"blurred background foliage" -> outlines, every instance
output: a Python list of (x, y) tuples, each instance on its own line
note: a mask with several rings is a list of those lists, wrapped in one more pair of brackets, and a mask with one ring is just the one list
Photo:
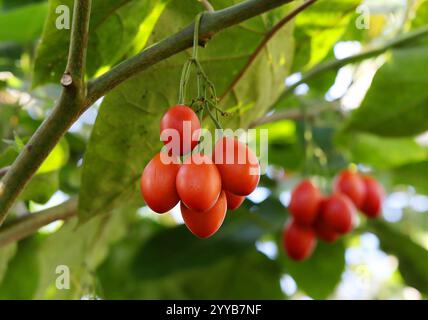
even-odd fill
[[(0, 248), (0, 299), (78, 299), (83, 298), (140, 299), (150, 298), (199, 299), (217, 298), (286, 299), (423, 299), (428, 295), (428, 80), (424, 67), (428, 64), (428, 36), (365, 60), (323, 73), (296, 88), (293, 93), (274, 105), (286, 86), (297, 82), (304, 73), (331, 59), (342, 59), (428, 26), (428, 0), (319, 0), (277, 33), (236, 86), (221, 100), (221, 107), (233, 114), (222, 121), (227, 128), (247, 127), (262, 116), (289, 109), (312, 110), (322, 107), (322, 111), (305, 121), (285, 119), (258, 127), (269, 129), (269, 165), (259, 187), (238, 211), (229, 213), (221, 230), (212, 239), (200, 240), (192, 236), (183, 225), (178, 208), (163, 216), (150, 212), (139, 197), (138, 180), (143, 167), (160, 147), (158, 124), (164, 110), (176, 102), (181, 67), (190, 52), (179, 54), (154, 66), (119, 86), (98, 102), (77, 121), (49, 156), (20, 197), (8, 221), (58, 205), (71, 198), (79, 197), (79, 214), (65, 223), (58, 221), (43, 227), (33, 236)], [(60, 92), (59, 80), (65, 65), (70, 31), (55, 28), (57, 5), (72, 6), (72, 0), (0, 0), (0, 168), (10, 165), (26, 142), (50, 111)], [(287, 219), (287, 206), (293, 186), (307, 173), (324, 186), (330, 185), (335, 173), (354, 163), (364, 172), (370, 172), (382, 182), (388, 192), (381, 221), (373, 222), (359, 216), (357, 230), (333, 245), (318, 244), (315, 254), (304, 263), (296, 263), (286, 258), (281, 245), (281, 231)], [(119, 62), (187, 25), (202, 8), (196, 0), (93, 0), (88, 57), (87, 79), (101, 74)], [(201, 62), (220, 93), (224, 93), (268, 30), (302, 1), (297, 1), (221, 32), (201, 52)], [(67, 265), (71, 271), (71, 289), (62, 291), (55, 287), (57, 265)], [(239, 1), (212, 0), (213, 7), (220, 9)], [(365, 20), (368, 28), (357, 28), (364, 13), (369, 13)], [(308, 149), (316, 155), (308, 160)]]

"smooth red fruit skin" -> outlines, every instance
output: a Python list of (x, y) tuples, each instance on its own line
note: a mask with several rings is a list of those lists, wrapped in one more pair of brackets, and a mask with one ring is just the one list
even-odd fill
[(225, 191), (226, 196), (227, 200), (227, 206), (228, 210), (232, 210), (232, 211), (237, 209), (241, 206), (245, 199), (245, 196), (239, 196), (232, 193), (228, 191)]
[(366, 196), (363, 204), (361, 210), (366, 216), (371, 218), (375, 218), (380, 216), (382, 207), (382, 203), (384, 196), (384, 191), (382, 186), (373, 178), (369, 176), (364, 176), (363, 179), (365, 185), (366, 191)]
[[(192, 137), (196, 130), (201, 129), (201, 125), (197, 115), (190, 107), (183, 105), (177, 105), (170, 108), (165, 114), (161, 120), (160, 127), (160, 131), (161, 135), (165, 129), (174, 129), (178, 131), (180, 138), (180, 142), (175, 143), (173, 147), (175, 151), (176, 150), (180, 150), (178, 155), (183, 155), (189, 153), (198, 143), (198, 141), (193, 141)], [(184, 121), (190, 121), (190, 136), (184, 136), (184, 129), (183, 125)], [(184, 142), (184, 139), (189, 139), (190, 142), (187, 146)], [(163, 141), (165, 145), (170, 142), (172, 138), (170, 138), (166, 141)], [(176, 144), (180, 144), (177, 146)]]
[(180, 167), (179, 163), (162, 164), (160, 152), (159, 154), (155, 155), (145, 168), (142, 174), (140, 183), (142, 196), (149, 207), (154, 211), (158, 213), (164, 213), (170, 211), (180, 201), (176, 188), (176, 177)]
[(218, 200), (214, 206), (209, 210), (205, 212), (199, 212), (192, 210), (188, 208), (181, 202), (181, 210), (183, 219), (187, 227), (192, 233), (200, 238), (207, 238), (211, 236), (218, 231), (224, 221), (227, 209), (227, 203), (226, 196), (224, 192), (222, 192)]
[(283, 232), (283, 245), (286, 252), (290, 258), (297, 261), (301, 261), (307, 259), (312, 254), (316, 244), (316, 239), (314, 231), (310, 228), (298, 225), (295, 221), (293, 221), (286, 226)]
[(223, 185), (223, 189), (231, 192), (236, 195), (243, 196), (247, 196), (255, 190), (260, 180), (260, 168), (258, 160), (255, 154), (244, 144), (235, 139), (227, 137), (223, 137), (216, 144), (213, 155), (213, 161), (217, 166), (221, 176)]
[(289, 206), (289, 210), (296, 222), (302, 225), (309, 226), (313, 224), (317, 218), (322, 198), (321, 192), (311, 181), (307, 180), (303, 180), (295, 187), (292, 193), (290, 202)]
[[(216, 166), (212, 162), (211, 158), (205, 155), (195, 154), (182, 164), (178, 172), (176, 180), (176, 187), (180, 198), (187, 207), (195, 211), (204, 212), (212, 208), (217, 201), (222, 189), (222, 183), (220, 175)], [(198, 162), (195, 157), (200, 157), (202, 163)]]
[[(340, 235), (335, 231), (321, 219), (320, 215), (317, 220), (315, 222), (313, 228), (315, 232), (317, 237), (321, 240), (327, 243), (333, 243), (338, 239)], [(320, 212), (322, 211), (324, 207), (327, 202), (328, 198), (324, 198), (321, 200), (320, 209), (319, 207)]]
[(326, 226), (339, 234), (345, 234), (351, 231), (353, 226), (353, 218), (356, 212), (356, 208), (350, 199), (345, 195), (337, 193), (330, 196), (323, 205), (320, 212), (320, 221)]
[(361, 208), (364, 202), (366, 194), (366, 188), (364, 182), (362, 178), (358, 173), (348, 169), (341, 172), (337, 178), (334, 184), (334, 191), (342, 193), (348, 196), (353, 202), (357, 208)]

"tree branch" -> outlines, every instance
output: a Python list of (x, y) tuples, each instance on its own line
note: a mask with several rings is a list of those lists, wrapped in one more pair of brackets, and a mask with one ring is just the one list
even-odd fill
[(381, 46), (363, 52), (340, 60), (336, 59), (318, 65), (304, 74), (300, 80), (285, 89), (285, 90), (269, 110), (271, 110), (277, 107), (281, 101), (289, 95), (293, 93), (296, 88), (300, 85), (308, 82), (325, 72), (330, 71), (337, 70), (346, 65), (362, 61), (379, 55), (387, 51), (387, 50), (399, 47), (422, 38), (428, 36), (428, 27), (423, 27), (411, 32), (399, 36)]
[(262, 125), (279, 121), (284, 120), (301, 120), (305, 117), (312, 118), (316, 117), (322, 113), (326, 111), (333, 111), (337, 110), (328, 105), (323, 106), (313, 107), (306, 111), (306, 114), (303, 113), (301, 108), (297, 108), (282, 110), (266, 116), (260, 118), (252, 122), (249, 127), (254, 128)]
[(286, 16), (281, 20), (268, 32), (254, 51), (249, 58), (247, 62), (241, 70), (234, 79), (230, 85), (225, 91), (219, 100), (223, 100), (234, 88), (248, 70), (256, 59), (260, 53), (267, 44), (283, 26), (292, 20), (300, 13), (313, 4), (318, 0), (309, 0), (304, 3), (295, 9)]
[(0, 183), (0, 225), (3, 223), (10, 208), (22, 190), (61, 138), (77, 118), (81, 110), (85, 95), (84, 73), (88, 35), (91, 0), (75, 0), (73, 22), (68, 61), (65, 75), (62, 80), (64, 87), (58, 102), (51, 113), (37, 130), (26, 145), (3, 178)]
[(29, 214), (16, 220), (12, 223), (4, 227), (0, 233), (0, 248), (8, 244), (18, 241), (35, 233), (42, 227), (58, 220), (66, 220), (76, 215), (77, 213), (77, 199), (73, 198), (60, 205), (38, 212)]
[[(191, 47), (193, 43), (194, 23), (191, 24), (179, 32), (152, 46), (144, 50), (139, 54), (117, 65), (101, 76), (89, 82), (88, 87), (88, 94), (85, 103), (86, 109), (107, 92), (111, 90), (126, 80), (153, 65)], [(202, 19), (200, 27), (200, 39), (205, 42), (209, 39), (216, 33), (223, 29), (242, 22), (248, 19), (295, 0), (247, 0), (236, 5), (220, 10), (205, 13)]]
[(7, 166), (0, 169), (0, 178), (4, 176), (10, 169), (10, 166)]

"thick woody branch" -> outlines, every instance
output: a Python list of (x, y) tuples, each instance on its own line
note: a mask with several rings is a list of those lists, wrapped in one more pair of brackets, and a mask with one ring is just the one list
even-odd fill
[(91, 0), (75, 0), (73, 22), (68, 61), (65, 76), (62, 78), (64, 87), (60, 97), (52, 112), (41, 125), (31, 138), (0, 182), (0, 226), (5, 219), (10, 208), (22, 190), (61, 138), (78, 117), (85, 97), (84, 73), (88, 35)]

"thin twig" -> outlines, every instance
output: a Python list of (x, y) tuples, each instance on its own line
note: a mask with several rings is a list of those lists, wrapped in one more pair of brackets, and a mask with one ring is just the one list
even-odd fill
[(362, 61), (382, 54), (388, 50), (406, 45), (406, 44), (428, 36), (428, 27), (426, 26), (399, 36), (387, 42), (383, 45), (379, 46), (358, 54), (342, 59), (334, 59), (318, 65), (302, 75), (301, 79), (292, 85), (287, 87), (276, 101), (269, 109), (270, 110), (275, 109), (284, 98), (293, 93), (296, 88), (300, 85), (308, 82), (315, 78), (319, 75), (329, 71), (337, 70), (346, 65)]
[(311, 118), (316, 117), (321, 114), (327, 111), (334, 111), (338, 108), (333, 108), (329, 105), (323, 105), (325, 106), (314, 107), (308, 110), (307, 110), (305, 114), (302, 112), (302, 108), (297, 108), (282, 110), (266, 116), (260, 118), (252, 122), (249, 127), (254, 128), (262, 125), (279, 121), (284, 120), (301, 120), (305, 118)]
[(268, 32), (254, 51), (251, 55), (246, 63), (220, 98), (222, 101), (235, 87), (254, 62), (260, 53), (264, 49), (267, 44), (283, 26), (292, 20), (300, 13), (313, 4), (318, 0), (309, 0), (296, 8), (281, 20)]
[(29, 214), (12, 222), (12, 223), (3, 227), (0, 233), (0, 248), (8, 244), (18, 241), (35, 233), (42, 227), (58, 220), (66, 220), (76, 215), (77, 213), (77, 199), (73, 198), (60, 205), (38, 212)]
[(207, 0), (198, 0), (205, 8), (208, 12), (212, 12), (215, 11), (214, 8), (211, 3)]

